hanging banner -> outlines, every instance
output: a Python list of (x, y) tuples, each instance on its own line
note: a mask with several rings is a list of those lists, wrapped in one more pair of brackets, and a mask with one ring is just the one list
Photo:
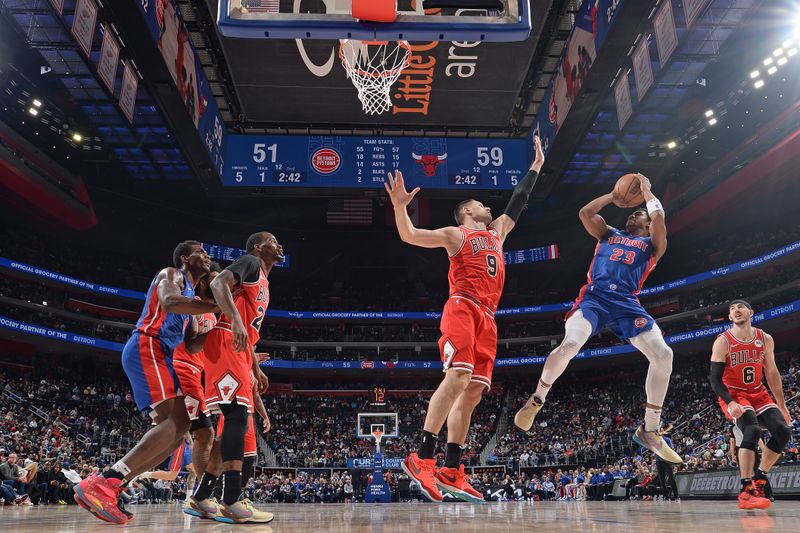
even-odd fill
[(708, 2), (708, 0), (683, 0), (683, 4), (685, 15), (687, 29), (691, 27), (695, 21), (701, 14)]
[(119, 104), (123, 113), (131, 124), (133, 124), (135, 107), (138, 90), (138, 77), (130, 62), (125, 62), (123, 72), (122, 88), (120, 93)]
[(628, 80), (628, 72), (624, 72), (618, 79), (614, 87), (614, 91), (618, 118), (619, 130), (623, 129), (625, 125), (632, 115), (632, 106), (629, 83)]
[(641, 102), (644, 97), (653, 85), (654, 79), (648, 44), (648, 36), (644, 35), (636, 47), (632, 55), (633, 70), (637, 89), (637, 101)]
[(92, 44), (95, 31), (95, 26), (98, 12), (98, 8), (94, 0), (77, 0), (71, 31), (77, 42), (87, 57), (90, 57)]
[(104, 24), (103, 38), (100, 53), (100, 58), (97, 69), (99, 76), (109, 90), (113, 95), (115, 88), (115, 83), (120, 54), (120, 46), (118, 41), (114, 35), (110, 25)]
[(64, 1), (65, 0), (50, 0), (50, 2), (55, 11), (60, 15), (63, 15)]
[(662, 69), (665, 66), (676, 49), (678, 45), (678, 40), (672, 4), (670, 0), (663, 0), (653, 19), (653, 23), (655, 39), (658, 51), (659, 61)]

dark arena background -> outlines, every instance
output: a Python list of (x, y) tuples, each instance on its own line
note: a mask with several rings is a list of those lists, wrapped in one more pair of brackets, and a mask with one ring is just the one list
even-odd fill
[[(800, 2), (784, 0), (0, 0), (0, 530), (5, 531), (381, 531), (798, 531), (800, 520), (800, 218)], [(722, 346), (723, 383), (710, 380), (712, 347)], [(621, 176), (633, 175), (632, 202), (610, 193)], [(768, 398), (759, 404), (730, 384), (733, 374)], [(754, 332), (748, 349), (734, 353), (732, 342), (741, 331)], [(519, 415), (541, 407), (528, 432), (518, 427)], [(590, 328), (576, 345), (566, 317)], [(621, 294), (635, 314), (603, 298)], [(737, 399), (720, 405), (718, 385)], [(746, 408), (732, 424), (732, 404)]]

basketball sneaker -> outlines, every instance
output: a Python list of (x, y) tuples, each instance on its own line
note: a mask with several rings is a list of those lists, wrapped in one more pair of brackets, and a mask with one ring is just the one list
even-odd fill
[(436, 472), (436, 459), (420, 459), (417, 453), (411, 453), (401, 464), (403, 470), (418, 486), (422, 494), (431, 502), (441, 502), (443, 497), (439, 489), (435, 478)]
[(255, 508), (249, 499), (243, 499), (229, 506), (222, 503), (219, 508), (220, 514), (214, 518), (217, 521), (227, 523), (269, 523), (275, 518), (273, 513), (261, 511)]
[(769, 479), (763, 478), (761, 479), (753, 479), (753, 490), (755, 495), (759, 497), (765, 498), (771, 502), (774, 501), (774, 497), (772, 494), (772, 490), (768, 480)]
[(122, 490), (122, 480), (114, 478), (106, 478), (99, 475), (95, 475), (86, 478), (74, 486), (74, 500), (100, 519), (114, 523), (125, 524), (130, 519), (119, 508), (117, 503), (119, 494)]
[(543, 406), (544, 402), (542, 401), (534, 395), (532, 395), (519, 411), (515, 414), (514, 421), (515, 425), (520, 429), (524, 431), (529, 431), (532, 426), (536, 416)]
[(470, 485), (469, 478), (465, 473), (463, 463), (458, 469), (445, 467), (436, 470), (435, 479), (437, 485), (442, 492), (446, 492), (458, 498), (471, 503), (484, 503), (484, 497)]
[(757, 494), (754, 484), (749, 484), (740, 493), (738, 497), (738, 508), (747, 510), (754, 509), (768, 509), (771, 505), (770, 500)]
[(682, 458), (673, 450), (669, 446), (664, 440), (661, 431), (645, 431), (644, 426), (640, 425), (632, 437), (635, 442), (641, 446), (650, 450), (663, 460), (669, 463), (676, 464), (683, 464)]
[(194, 496), (190, 496), (183, 506), (183, 512), (186, 514), (204, 519), (215, 519), (219, 514), (219, 504), (216, 499), (212, 498), (200, 501), (197, 501)]

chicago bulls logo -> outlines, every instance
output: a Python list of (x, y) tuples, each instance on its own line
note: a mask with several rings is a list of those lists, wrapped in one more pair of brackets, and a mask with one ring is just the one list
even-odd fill
[(239, 388), (241, 384), (229, 373), (227, 373), (217, 382), (216, 387), (223, 403), (231, 402)]
[(422, 165), (425, 176), (432, 177), (436, 175), (437, 167), (447, 159), (447, 153), (440, 155), (419, 155), (412, 152), (412, 156), (415, 162)]

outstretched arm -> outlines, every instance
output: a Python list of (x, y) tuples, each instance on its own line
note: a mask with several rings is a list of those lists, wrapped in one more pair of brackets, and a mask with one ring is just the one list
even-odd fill
[(650, 226), (650, 234), (653, 247), (653, 256), (656, 262), (664, 255), (667, 247), (667, 233), (665, 221), (665, 212), (660, 202), (654, 195), (651, 190), (650, 180), (641, 174), (636, 174), (639, 180), (642, 193), (647, 204), (648, 213), (651, 219)]
[(536, 183), (542, 166), (544, 162), (544, 155), (539, 137), (535, 135), (534, 139), (535, 159), (528, 173), (518, 184), (515, 188), (503, 215), (500, 216), (490, 224), (500, 235), (501, 242), (503, 242), (508, 234), (515, 226), (522, 212), (526, 206), (531, 193)]
[(765, 348), (764, 371), (767, 383), (787, 424), (791, 424), (791, 418), (786, 403), (780, 374), (775, 361), (774, 350), (774, 341), (771, 335), (765, 334)]
[(407, 212), (407, 206), (419, 191), (418, 187), (409, 192), (405, 188), (404, 179), (401, 170), (395, 170), (394, 177), (390, 171), (388, 175), (388, 181), (384, 184), (394, 207), (396, 223), (401, 240), (406, 243), (425, 248), (431, 248), (444, 247), (451, 256), (461, 247), (463, 237), (461, 231), (454, 227), (446, 227), (433, 230), (419, 229), (414, 226)]
[(599, 213), (603, 208), (613, 203), (613, 193), (608, 193), (593, 200), (580, 209), (579, 213), (579, 217), (584, 227), (589, 234), (599, 240), (603, 239), (608, 233), (610, 229), (603, 218)]

